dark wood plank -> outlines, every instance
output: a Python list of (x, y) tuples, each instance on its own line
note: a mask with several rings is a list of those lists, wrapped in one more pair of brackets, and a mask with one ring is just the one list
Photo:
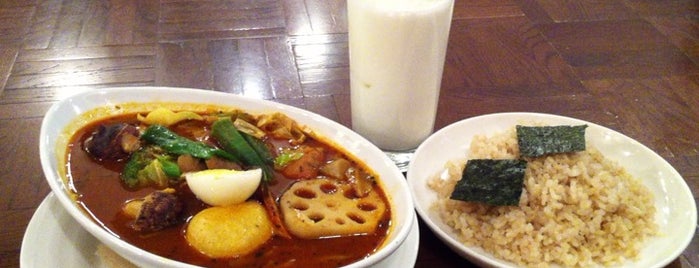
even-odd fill
[(642, 16), (672, 15), (679, 16), (689, 15), (690, 16), (695, 16), (699, 11), (699, 6), (695, 0), (678, 0), (666, 1), (644, 0), (623, 0), (626, 5), (630, 7), (636, 12)]
[(553, 20), (543, 7), (539, 3), (537, 0), (515, 0), (520, 7), (525, 16), (531, 20), (535, 24), (543, 24), (552, 23)]
[(302, 84), (304, 96), (335, 95), (349, 92), (349, 54), (346, 34), (339, 34), (335, 35), (322, 35), (302, 36), (292, 37), (291, 42), (301, 84)]
[(659, 31), (666, 36), (667, 36), (669, 41), (676, 46), (692, 60), (695, 64), (699, 63), (699, 21), (686, 16), (654, 16), (645, 18), (648, 21)]
[(62, 0), (47, 0), (45, 1), (41, 1), (36, 5), (34, 14), (29, 24), (29, 28), (28, 33), (24, 36), (23, 48), (28, 49), (43, 49), (48, 48), (55, 33), (56, 34), (60, 34), (62, 33), (54, 31), (57, 27), (62, 4)]
[[(159, 44), (158, 49), (159, 56), (156, 63), (156, 84), (162, 86), (175, 86), (208, 89), (213, 89), (213, 72), (210, 64), (213, 58), (207, 52), (207, 41), (191, 41), (177, 44), (175, 43), (167, 43)], [(229, 92), (235, 92), (232, 88)]]
[(694, 268), (699, 266), (699, 232), (696, 232), (692, 240), (683, 254), (680, 259), (683, 268), (687, 267)]
[(80, 86), (89, 85), (98, 85), (124, 83), (141, 83), (152, 82), (154, 78), (154, 71), (151, 67), (146, 69), (135, 69), (123, 70), (117, 69), (111, 70), (89, 71), (85, 71), (69, 73), (55, 73), (15, 76), (11, 76), (7, 83), (6, 90), (23, 88), (50, 87), (66, 87), (74, 85)]
[(667, 37), (654, 28), (651, 24), (643, 20), (623, 20), (621, 21), (600, 21), (547, 24), (540, 26), (544, 35), (561, 53), (563, 57), (578, 73), (584, 79), (594, 79), (618, 77), (654, 77), (668, 75), (695, 74), (699, 69), (680, 50), (667, 40)]
[[(612, 121), (600, 122), (606, 125), (617, 128), (621, 132), (645, 144), (662, 156), (668, 158), (672, 158), (682, 155), (699, 155), (696, 150), (699, 146), (699, 125), (695, 116), (699, 113), (699, 97), (691, 93), (699, 90), (699, 83), (686, 77), (677, 76), (671, 77), (640, 79), (620, 79), (588, 80), (583, 83), (602, 102), (600, 106), (605, 114), (609, 114)], [(657, 105), (648, 105), (653, 102)]]
[(285, 98), (296, 98), (301, 97), (301, 89), (292, 59), (291, 49), (287, 44), (286, 38), (270, 37), (271, 38), (233, 40), (189, 41), (178, 44), (164, 43), (159, 45), (159, 54), (157, 68), (156, 84), (167, 86), (179, 86), (208, 89), (245, 95), (264, 99)]
[[(456, 94), (448, 89), (443, 90), (439, 102), (437, 119), (435, 123), (435, 131), (454, 122), (479, 115), (506, 112), (534, 112), (556, 114), (578, 118), (585, 120), (596, 121), (597, 114), (590, 108), (597, 106), (596, 101), (591, 95), (583, 93), (575, 94), (562, 94), (547, 96), (543, 92), (551, 92), (548, 86), (516, 88), (491, 88), (464, 90)], [(532, 92), (537, 97), (528, 97), (524, 92)], [(492, 94), (483, 92), (495, 90)]]
[(153, 83), (155, 77), (154, 72), (155, 55), (153, 46), (125, 46), (123, 47), (102, 47), (35, 50), (21, 50), (17, 58), (15, 67), (7, 82), (6, 89), (16, 89), (42, 87), (57, 87), (91, 85), (100, 85), (134, 83)]
[(205, 1), (191, 0), (189, 1), (162, 1), (159, 25), (159, 39), (167, 41), (173, 41), (200, 38), (213, 38), (217, 39), (241, 37), (280, 35), (285, 32), (283, 9), (280, 1), (274, 0), (254, 1), (232, 0), (211, 0)]
[[(136, 0), (135, 9), (135, 21), (133, 24), (133, 28), (130, 29), (133, 35), (133, 44), (151, 44), (158, 41), (158, 24), (160, 16), (160, 5), (159, 1), (145, 0)], [(117, 20), (120, 18), (116, 17), (113, 19)]]
[(5, 0), (1, 2), (0, 3), (0, 8), (4, 8), (21, 7), (32, 6), (36, 5), (36, 2), (40, 2), (37, 0)]
[(338, 112), (334, 103), (336, 101), (332, 95), (326, 95), (324, 96), (320, 96), (304, 97), (305, 109), (320, 115), (337, 122), (340, 120)]
[(0, 148), (0, 152), (5, 158), (12, 160), (0, 163), (0, 189), (0, 193), (3, 197), (0, 201), (0, 224), (5, 227), (0, 229), (0, 236), (4, 238), (0, 240), (0, 255), (5, 257), (0, 261), (0, 265), (7, 267), (16, 266), (18, 262), (10, 263), (10, 261), (19, 261), (18, 254), (24, 232), (34, 210), (49, 191), (48, 186), (45, 181), (38, 158), (38, 151), (36, 146), (37, 132), (41, 121), (41, 117), (30, 119), (0, 120), (0, 137), (6, 144)]
[(28, 30), (27, 26), (31, 18), (34, 11), (34, 6), (13, 6), (11, 7), (0, 8), (0, 45), (4, 46), (20, 44)]
[(19, 49), (19, 45), (3, 45), (0, 49), (0, 62), (4, 63), (0, 65), (0, 94), (2, 94), (14, 63)]
[[(0, 268), (18, 266), (22, 236), (33, 210), (48, 191), (39, 167), (37, 137), (41, 120), (51, 104), (73, 93), (116, 86), (143, 86), (156, 85), (200, 88), (271, 100), (311, 111), (351, 127), (346, 0), (2, 0), (0, 4), (0, 134), (2, 155), (15, 157), (0, 157), (0, 238)], [(699, 107), (699, 6), (695, 0), (484, 0), (461, 1), (456, 0), (435, 130), (459, 120), (488, 113), (518, 111), (553, 113), (575, 117), (608, 126), (638, 140), (659, 154), (678, 170), (699, 202)], [(422, 223), (417, 267), (463, 267), (471, 264), (450, 250)], [(667, 267), (699, 267), (699, 234), (695, 234), (689, 247)]]
[(287, 38), (279, 37), (264, 39), (265, 57), (267, 65), (266, 69), (270, 76), (270, 84), (274, 99), (284, 99), (297, 98), (303, 96), (302, 90), (292, 46)]
[(452, 18), (455, 20), (466, 19), (486, 18), (509, 17), (524, 16), (524, 13), (521, 8), (515, 0), (479, 0), (473, 1), (455, 1), (453, 14)]
[[(17, 102), (9, 102), (3, 97), (0, 101), (1, 101), (0, 108), (0, 120), (20, 120), (28, 118), (39, 118), (43, 117), (49, 108), (53, 103), (53, 101), (49, 101), (43, 102), (41, 100), (33, 99), (29, 101)], [(33, 130), (38, 134), (39, 128)], [(46, 94), (43, 92), (47, 89), (42, 89), (42, 94)], [(8, 128), (8, 132), (13, 128)]]
[(554, 23), (541, 26), (543, 34), (552, 41), (552, 43), (562, 51), (574, 51), (605, 52), (644, 51), (655, 49), (666, 49), (673, 48), (672, 44), (667, 41), (666, 37), (659, 32), (649, 23), (643, 20), (621, 20), (619, 21), (598, 21), (563, 23)]
[(52, 49), (22, 50), (17, 59), (18, 62), (43, 61), (61, 61), (85, 59), (110, 58), (149, 56), (154, 56), (156, 52), (155, 45), (135, 45), (133, 46), (105, 46), (82, 48)]
[(352, 128), (351, 119), (350, 94), (337, 94), (333, 96), (333, 101), (336, 108), (338, 112), (338, 117), (337, 121), (347, 127)]
[(537, 0), (540, 6), (547, 12), (554, 22), (592, 21), (605, 20), (621, 20), (639, 18), (631, 9), (625, 5), (622, 0), (575, 0), (555, 1)]
[(106, 45), (126, 45), (136, 43), (134, 39), (136, 35), (134, 30), (141, 25), (137, 25), (137, 8), (139, 8), (136, 1), (126, 0), (120, 0), (116, 1), (111, 1), (108, 11), (102, 24), (105, 28), (103, 31), (103, 37), (101, 41)]
[[(569, 90), (576, 91), (580, 90), (579, 79), (570, 67), (560, 56), (558, 52), (525, 17), (467, 20), (457, 20), (452, 24), (451, 35), (447, 52), (449, 56), (446, 61), (442, 88), (452, 90), (456, 93), (462, 90), (485, 89), (478, 92), (489, 92), (489, 88), (526, 88), (530, 87), (549, 88), (546, 92)], [(510, 90), (513, 96), (519, 95), (518, 90)]]
[(4, 156), (12, 158), (12, 161), (3, 161), (0, 165), (0, 177), (7, 178), (14, 176), (19, 179), (10, 181), (6, 180), (0, 182), (0, 188), (6, 189), (10, 189), (0, 202), (0, 207), (17, 210), (24, 209), (30, 209), (39, 204), (50, 190), (43, 174), (39, 160), (39, 151), (33, 146), (37, 137), (34, 132), (39, 129), (42, 119), (41, 117), (15, 120), (0, 120), (0, 139), (9, 144), (0, 148), (0, 154)]
[[(0, 104), (17, 106), (15, 111), (8, 107), (0, 108), (0, 115), (18, 118), (29, 116), (43, 116), (51, 102), (64, 99), (72, 95), (86, 91), (95, 90), (100, 90), (104, 88), (138, 86), (153, 86), (153, 81), (146, 82), (123, 82), (99, 84), (72, 85), (66, 86), (53, 86), (29, 88), (9, 89), (5, 90), (1, 99), (0, 97)], [(46, 109), (40, 108), (34, 108), (38, 103), (41, 108), (46, 104)]]
[(287, 33), (291, 35), (311, 35), (324, 34), (347, 33), (347, 27), (346, 0), (284, 0), (283, 3), (286, 10), (286, 15)]
[(0, 230), (0, 236), (4, 237), (5, 239), (0, 240), (0, 267), (6, 267), (10, 268), (19, 266), (20, 247), (23, 235), (34, 211), (34, 209), (8, 210), (3, 209), (0, 213), (0, 224), (4, 224), (5, 228)]
[(90, 10), (90, 2), (77, 0), (67, 0), (62, 3), (60, 7), (60, 12), (57, 18), (57, 22), (53, 31), (49, 45), (52, 48), (73, 48), (77, 46), (79, 42), (81, 32), (85, 23), (91, 15)]
[(422, 219), (419, 219), (419, 230), (421, 234), (421, 244), (428, 244), (433, 245), (431, 249), (427, 250), (422, 248), (418, 251), (421, 257), (416, 261), (415, 267), (433, 267), (431, 268), (440, 267), (464, 267), (469, 268), (478, 267), (468, 262), (464, 261), (459, 258), (455, 258), (456, 253), (455, 253), (443, 243), (437, 237), (430, 228), (429, 229)]
[[(85, 15), (81, 17), (80, 26), (78, 33), (78, 38), (76, 42), (76, 47), (84, 47), (95, 46), (103, 44), (103, 40), (107, 34), (107, 21), (110, 15), (110, 6), (108, 2), (96, 1), (92, 1), (87, 4), (83, 11)], [(134, 21), (131, 18), (123, 17), (124, 21), (127, 23)]]

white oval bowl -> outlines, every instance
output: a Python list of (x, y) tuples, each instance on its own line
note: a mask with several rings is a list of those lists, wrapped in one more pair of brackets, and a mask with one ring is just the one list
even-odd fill
[[(195, 266), (158, 256), (134, 246), (114, 236), (94, 222), (76, 203), (70, 196), (70, 191), (66, 184), (65, 169), (62, 165), (65, 161), (66, 146), (74, 131), (85, 124), (102, 117), (88, 118), (83, 115), (87, 112), (100, 107), (116, 107), (120, 104), (129, 103), (153, 103), (162, 102), (213, 105), (237, 108), (253, 114), (280, 112), (306, 126), (321, 137), (333, 142), (366, 164), (377, 173), (391, 205), (392, 223), (389, 234), (380, 249), (366, 258), (351, 264), (346, 267), (365, 267), (373, 265), (389, 256), (403, 243), (411, 229), (415, 213), (412, 201), (405, 178), (394, 164), (381, 150), (365, 139), (343, 125), (311, 112), (283, 104), (225, 93), (206, 90), (162, 87), (127, 87), (119, 88), (98, 89), (73, 95), (54, 104), (47, 112), (42, 122), (40, 134), (40, 159), (47, 182), (66, 211), (84, 228), (101, 242), (128, 260), (141, 267), (195, 267)], [(119, 109), (107, 108), (103, 116), (119, 113)]]
[(691, 241), (696, 227), (697, 209), (690, 189), (678, 172), (660, 156), (642, 144), (618, 132), (596, 124), (573, 118), (555, 115), (535, 113), (500, 113), (479, 116), (458, 121), (437, 131), (418, 147), (408, 170), (407, 177), (416, 210), (427, 226), (448, 246), (459, 255), (483, 267), (519, 267), (515, 264), (498, 258), (478, 247), (467, 246), (460, 242), (457, 233), (443, 221), (431, 207), (437, 199), (437, 194), (427, 186), (427, 181), (441, 173), (448, 161), (467, 160), (471, 141), (474, 135), (484, 135), (489, 136), (506, 130), (517, 124), (528, 123), (542, 123), (552, 125), (574, 125), (587, 124), (586, 139), (608, 159), (616, 161), (651, 190), (654, 195), (656, 210), (655, 219), (661, 234), (649, 238), (642, 247), (638, 260), (622, 262), (614, 267), (663, 267), (678, 257)]

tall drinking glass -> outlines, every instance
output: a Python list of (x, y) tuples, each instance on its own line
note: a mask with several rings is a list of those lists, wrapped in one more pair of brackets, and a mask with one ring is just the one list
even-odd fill
[(407, 170), (407, 165), (416, 147), (433, 132), (454, 2), (454, 0), (347, 0), (349, 31), (349, 45), (352, 128), (386, 152), (402, 171)]

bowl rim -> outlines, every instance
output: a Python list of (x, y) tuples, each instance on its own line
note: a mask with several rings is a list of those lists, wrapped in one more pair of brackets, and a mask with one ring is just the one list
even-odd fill
[[(345, 267), (363, 267), (374, 264), (388, 257), (405, 241), (411, 229), (415, 215), (414, 205), (404, 176), (393, 163), (380, 149), (364, 138), (350, 129), (339, 123), (307, 110), (281, 103), (222, 92), (193, 88), (136, 86), (138, 87), (110, 87), (78, 92), (54, 103), (47, 111), (42, 121), (39, 137), (40, 162), (47, 182), (61, 204), (71, 216), (86, 230), (107, 246), (124, 257), (133, 256), (139, 259), (126, 258), (139, 265), (183, 267), (199, 267), (194, 265), (165, 258), (146, 251), (118, 238), (94, 222), (76, 203), (70, 196), (70, 189), (56, 164), (59, 157), (63, 157), (65, 148), (60, 149), (60, 144), (56, 143), (56, 137), (50, 134), (61, 135), (69, 124), (74, 123), (80, 115), (99, 107), (116, 105), (124, 103), (176, 103), (181, 104), (223, 106), (248, 111), (250, 105), (255, 106), (253, 115), (267, 111), (276, 111), (303, 117), (302, 119), (289, 116), (297, 121), (302, 120), (301, 125), (318, 125), (309, 127), (315, 133), (333, 143), (359, 159), (361, 155), (340, 144), (344, 142), (330, 137), (334, 134), (324, 132), (331, 128), (344, 138), (352, 141), (354, 146), (358, 146), (380, 162), (368, 166), (382, 175), (382, 183), (392, 209), (392, 222), (400, 215), (406, 219), (398, 229), (393, 223), (388, 237), (374, 253)], [(72, 107), (76, 117), (67, 118), (59, 112)], [(385, 184), (388, 179), (403, 195), (396, 195)], [(144, 93), (160, 96), (155, 100), (138, 100)], [(196, 101), (191, 101), (182, 96), (195, 96)], [(120, 96), (113, 101), (107, 100), (110, 96)], [(100, 104), (94, 103), (94, 99), (106, 101)], [(401, 211), (395, 211), (397, 206), (402, 206)], [(225, 105), (222, 100), (232, 101)], [(318, 130), (321, 125), (328, 129)], [(96, 120), (104, 117), (96, 117), (91, 120)], [(200, 101), (207, 98), (211, 101)], [(91, 104), (83, 107), (83, 103)]]

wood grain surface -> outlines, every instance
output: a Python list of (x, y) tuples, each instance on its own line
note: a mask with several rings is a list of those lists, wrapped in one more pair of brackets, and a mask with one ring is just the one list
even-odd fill
[[(318, 113), (347, 126), (351, 126), (350, 115), (346, 4), (343, 0), (1, 0), (0, 5), (0, 231), (0, 267), (18, 267), (21, 243), (28, 221), (49, 190), (40, 167), (38, 151), (39, 129), (44, 114), (51, 104), (74, 92), (121, 86), (162, 86), (187, 87), (226, 92), (289, 104)], [(685, 179), (696, 198), (699, 194), (699, 1), (693, 0), (456, 0), (435, 130), (465, 118), (489, 113), (519, 111), (551, 113), (579, 118), (615, 129), (650, 147), (673, 165)], [(430, 230), (421, 224), (420, 248), (416, 267), (467, 267), (472, 265), (452, 252), (434, 236)], [(690, 245), (670, 267), (699, 267), (699, 237), (696, 233)]]

